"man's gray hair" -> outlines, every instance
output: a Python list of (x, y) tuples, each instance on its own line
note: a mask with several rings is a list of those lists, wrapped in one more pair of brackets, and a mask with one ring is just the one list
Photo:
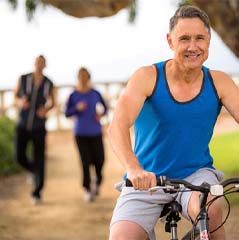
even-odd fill
[(179, 19), (190, 18), (199, 18), (204, 24), (210, 35), (211, 31), (210, 30), (210, 21), (208, 15), (203, 11), (199, 8), (194, 6), (189, 5), (185, 5), (177, 9), (173, 17), (170, 19), (169, 28), (170, 33), (172, 32), (174, 28), (177, 24)]

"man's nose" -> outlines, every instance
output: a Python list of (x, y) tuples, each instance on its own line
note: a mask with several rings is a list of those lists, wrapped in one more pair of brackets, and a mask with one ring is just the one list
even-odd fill
[(189, 51), (193, 51), (197, 49), (197, 43), (193, 38), (189, 43), (188, 49)]

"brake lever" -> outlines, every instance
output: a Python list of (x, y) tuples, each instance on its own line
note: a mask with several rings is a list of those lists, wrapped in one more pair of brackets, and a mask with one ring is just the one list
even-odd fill
[(149, 194), (150, 193), (153, 193), (158, 191), (162, 189), (163, 191), (164, 189), (164, 192), (168, 193), (172, 192), (176, 192), (176, 190), (174, 186), (170, 186), (166, 185), (164, 186), (155, 186), (148, 189)]

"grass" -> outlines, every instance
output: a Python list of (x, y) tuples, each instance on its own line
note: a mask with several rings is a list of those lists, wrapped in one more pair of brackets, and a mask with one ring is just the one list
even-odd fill
[(224, 172), (225, 173), (225, 177), (239, 177), (239, 132), (231, 132), (233, 133), (221, 134), (223, 135), (214, 136), (210, 144), (210, 150), (212, 155), (214, 159), (214, 164), (216, 168)]
[[(235, 177), (239, 177), (239, 132), (231, 132), (233, 133), (229, 133), (213, 137), (210, 146), (211, 155), (213, 156), (214, 160), (214, 166), (219, 170), (225, 173), (225, 178)], [(238, 194), (233, 194), (229, 196), (228, 197), (228, 198), (231, 204), (234, 205), (238, 204)]]

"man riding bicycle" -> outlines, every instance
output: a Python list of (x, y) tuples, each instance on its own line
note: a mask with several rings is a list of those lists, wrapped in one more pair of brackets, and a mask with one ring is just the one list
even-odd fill
[[(199, 211), (199, 192), (186, 192), (175, 194), (166, 193), (162, 191), (149, 195), (147, 189), (156, 185), (156, 176), (164, 175), (170, 178), (184, 179), (196, 185), (205, 181), (211, 184), (216, 184), (222, 179), (223, 174), (214, 168), (208, 145), (211, 139), (215, 123), (223, 105), (238, 123), (239, 121), (239, 89), (230, 77), (223, 72), (209, 69), (202, 64), (207, 60), (211, 36), (209, 19), (205, 12), (193, 6), (183, 6), (178, 9), (170, 20), (169, 32), (166, 37), (170, 48), (174, 53), (173, 59), (157, 63), (153, 65), (139, 68), (131, 77), (124, 93), (119, 99), (108, 132), (109, 137), (114, 151), (126, 170), (126, 176), (133, 183), (133, 188), (124, 188), (124, 181), (120, 187), (121, 193), (118, 199), (111, 221), (110, 234), (110, 240), (122, 239), (129, 240), (155, 240), (154, 227), (165, 204), (173, 200), (178, 201), (183, 207), (182, 213), (185, 218), (194, 221)], [(210, 224), (208, 229), (214, 229), (222, 222), (222, 201), (216, 200), (209, 211)], [(226, 239), (223, 227), (211, 234), (211, 239)], [(130, 137), (130, 129), (134, 123), (135, 141), (133, 151)]]

